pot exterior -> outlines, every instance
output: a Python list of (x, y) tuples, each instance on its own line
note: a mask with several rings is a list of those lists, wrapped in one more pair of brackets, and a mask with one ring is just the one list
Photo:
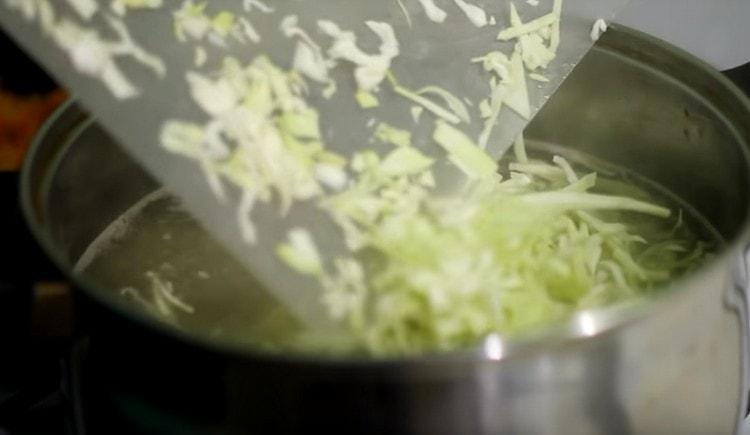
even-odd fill
[[(81, 281), (81, 309), (89, 315), (91, 330), (80, 392), (87, 399), (86, 416), (94, 433), (287, 433), (314, 432), (448, 434), (504, 434), (733, 433), (745, 407), (746, 306), (744, 264), (740, 261), (748, 211), (748, 140), (750, 136), (750, 107), (736, 89), (705, 65), (639, 33), (614, 26), (529, 127), (528, 137), (541, 144), (567, 144), (581, 152), (634, 170), (668, 188), (706, 216), (733, 248), (703, 269), (680, 282), (646, 310), (613, 328), (598, 328), (599, 318), (579, 316), (567, 327), (576, 336), (516, 352), (496, 347), (491, 351), (452, 358), (363, 363), (317, 362), (266, 357), (211, 344), (200, 338), (186, 336), (130, 313), (111, 289), (101, 289)], [(134, 165), (122, 168), (126, 157), (113, 150), (107, 160), (85, 150), (110, 146), (96, 126), (80, 121), (80, 110), (71, 105), (38, 143), (25, 172), (24, 200), (27, 216), (39, 239), (61, 266), (69, 268), (96, 235), (134, 202), (157, 187)], [(86, 178), (64, 177), (68, 166), (74, 174), (87, 174)], [(131, 188), (125, 192), (117, 188), (125, 183)]]
[(741, 353), (743, 336), (730, 268), (717, 266), (683, 290), (684, 296), (653, 315), (613, 332), (504, 361), (447, 361), (394, 363), (378, 366), (348, 367), (246, 359), (219, 355), (133, 325), (104, 311), (95, 323), (101, 328), (90, 339), (90, 371), (85, 372), (87, 397), (109, 398), (87, 409), (95, 419), (107, 415), (108, 421), (129, 421), (128, 432), (167, 433), (303, 433), (318, 430), (353, 433), (474, 434), (734, 434), (742, 401)]

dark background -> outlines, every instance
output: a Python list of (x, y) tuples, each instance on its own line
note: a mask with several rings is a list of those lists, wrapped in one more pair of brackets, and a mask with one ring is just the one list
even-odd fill
[(32, 310), (35, 285), (40, 282), (61, 280), (62, 276), (41, 251), (25, 225), (18, 202), (18, 164), (34, 130), (64, 97), (64, 92), (14, 44), (0, 31), (0, 118), (0, 148), (4, 149), (1, 159), (5, 159), (2, 165), (5, 170), (0, 171), (0, 300), (0, 434), (66, 434), (64, 401), (60, 392), (60, 360), (68, 345), (68, 337), (53, 337), (32, 333)]

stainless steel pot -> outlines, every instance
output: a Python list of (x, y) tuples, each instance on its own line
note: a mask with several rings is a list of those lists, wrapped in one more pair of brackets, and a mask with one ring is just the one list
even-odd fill
[[(529, 128), (527, 135), (540, 143), (559, 144), (635, 171), (663, 185), (702, 213), (728, 242), (717, 257), (698, 272), (675, 283), (659, 297), (634, 306), (580, 313), (565, 324), (525, 340), (510, 342), (492, 336), (475, 350), (447, 355), (389, 361), (331, 360), (266, 355), (233, 343), (185, 333), (132, 310), (111, 289), (97, 287), (83, 277), (72, 277), (95, 307), (91, 341), (99, 342), (90, 364), (101, 368), (91, 383), (104, 392), (94, 408), (127, 421), (120, 430), (161, 433), (307, 432), (314, 429), (370, 433), (553, 433), (586, 434), (641, 433), (732, 433), (737, 430), (747, 408), (747, 274), (742, 255), (749, 238), (750, 103), (728, 80), (698, 60), (642, 33), (615, 26), (607, 33)], [(38, 139), (25, 168), (22, 196), (28, 220), (41, 243), (61, 267), (69, 271), (87, 245), (114, 219), (143, 196), (159, 188), (73, 103), (55, 116)]]

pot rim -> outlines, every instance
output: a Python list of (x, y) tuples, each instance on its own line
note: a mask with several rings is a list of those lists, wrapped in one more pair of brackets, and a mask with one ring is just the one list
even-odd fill
[[(614, 306), (581, 310), (562, 322), (547, 326), (520, 337), (503, 338), (492, 333), (470, 348), (449, 352), (435, 352), (409, 356), (370, 357), (356, 356), (341, 357), (326, 355), (272, 352), (229, 341), (218, 340), (172, 327), (138, 310), (127, 308), (111, 289), (103, 289), (85, 277), (73, 275), (72, 267), (45, 232), (37, 216), (34, 200), (39, 193), (44, 194), (50, 174), (54, 172), (61, 157), (73, 141), (67, 140), (57, 147), (51, 161), (43, 173), (40, 192), (34, 192), (34, 164), (38, 159), (48, 134), (64, 114), (77, 108), (76, 100), (69, 99), (48, 118), (35, 136), (21, 170), (20, 197), (22, 212), (31, 232), (50, 258), (86, 295), (123, 318), (145, 327), (154, 332), (204, 350), (236, 358), (266, 361), (270, 363), (320, 366), (330, 368), (378, 368), (385, 369), (396, 366), (465, 363), (498, 363), (535, 354), (540, 354), (555, 348), (573, 346), (598, 338), (614, 334), (643, 319), (657, 314), (663, 307), (677, 303), (690, 291), (688, 283), (734, 264), (739, 253), (743, 253), (750, 242), (750, 205), (745, 212), (745, 217), (737, 236), (723, 246), (722, 251), (699, 269), (675, 280), (657, 294)], [(612, 32), (640, 40), (660, 50), (665, 50), (700, 69), (709, 78), (732, 93), (750, 117), (750, 99), (727, 78), (705, 62), (682, 50), (652, 36), (618, 24), (612, 24), (600, 41), (606, 43), (608, 33)], [(80, 132), (95, 121), (89, 116), (71, 131)], [(594, 49), (607, 49), (599, 43)]]

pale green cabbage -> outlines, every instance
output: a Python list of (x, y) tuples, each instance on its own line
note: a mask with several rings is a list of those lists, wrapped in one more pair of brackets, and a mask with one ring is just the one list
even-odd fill
[(425, 174), (431, 175), (433, 162), (410, 145), (399, 146), (383, 160), (371, 152), (359, 153), (351, 163), (357, 177), (349, 188), (323, 201), (323, 207), (335, 216), (352, 243), (353, 255), (319, 267), (316, 253), (298, 242), (282, 245), (291, 266), (320, 280), (331, 317), (342, 324), (347, 338), (311, 339), (308, 333), (303, 345), (383, 356), (453, 350), (474, 344), (489, 334), (517, 335), (561, 321), (576, 310), (628, 301), (650, 293), (704, 260), (707, 248), (680, 225), (671, 230), (671, 210), (655, 203), (597, 190), (596, 173), (578, 174), (567, 160), (557, 155), (553, 164), (529, 159), (521, 136), (514, 146), (517, 161), (509, 163), (509, 178), (502, 179), (497, 164), (464, 134), (444, 122), (439, 122), (433, 137), (453, 162), (465, 172), (469, 181), (459, 196), (437, 197), (422, 180)]

